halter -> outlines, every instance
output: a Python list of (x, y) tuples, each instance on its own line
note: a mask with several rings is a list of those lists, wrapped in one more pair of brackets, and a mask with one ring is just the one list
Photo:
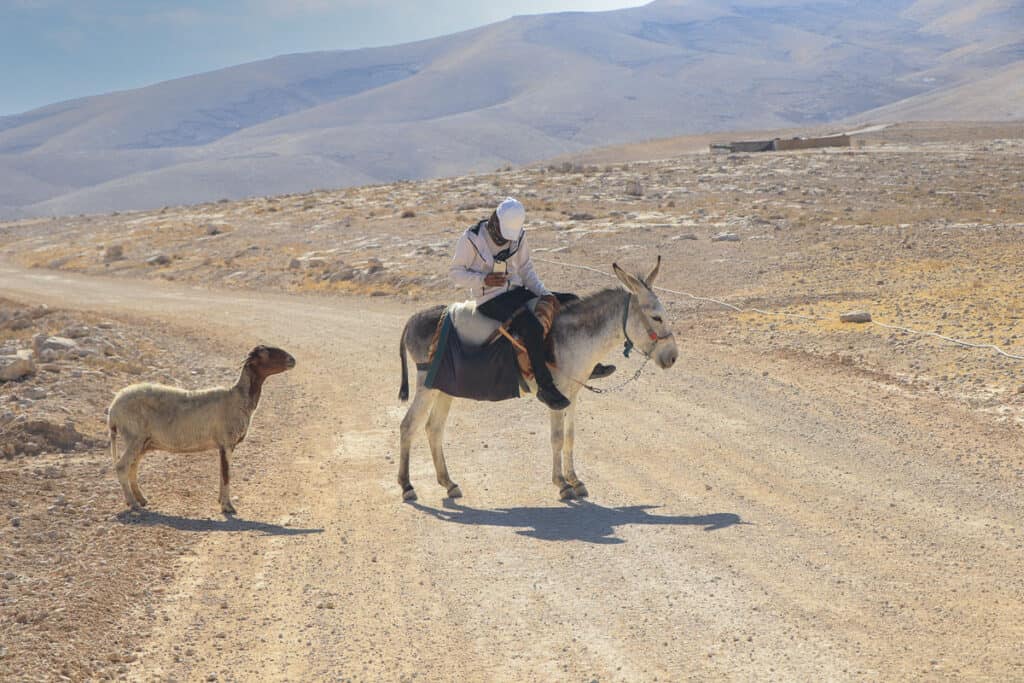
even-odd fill
[[(648, 321), (647, 317), (642, 308), (640, 310), (640, 320), (646, 331), (649, 339), (654, 343), (649, 351), (639, 349), (642, 354), (649, 359), (657, 343), (662, 340), (669, 338), (671, 333), (659, 336)], [(636, 295), (630, 292), (624, 312), (622, 323), (622, 328), (625, 338), (623, 353), (624, 357), (628, 358), (630, 353), (634, 348), (638, 348), (630, 337), (627, 330), (627, 325), (630, 307), (632, 298)]]

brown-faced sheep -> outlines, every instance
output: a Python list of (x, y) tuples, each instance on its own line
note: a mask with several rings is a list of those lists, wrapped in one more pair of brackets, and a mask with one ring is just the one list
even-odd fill
[[(247, 356), (237, 382), (232, 386), (192, 391), (151, 383), (130, 385), (116, 395), (108, 411), (108, 424), (111, 454), (116, 464), (116, 472), (123, 489), (127, 505), (134, 509), (148, 504), (138, 485), (138, 470), (143, 454), (152, 450), (185, 453), (218, 448), (220, 456), (220, 502), (223, 513), (235, 513), (229, 494), (230, 472), (230, 457), (235, 447), (245, 438), (252, 415), (259, 402), (263, 383), (267, 377), (294, 368), (296, 359), (282, 349), (257, 345)], [(117, 451), (117, 439), (120, 434), (124, 441), (124, 449), (119, 458)]]

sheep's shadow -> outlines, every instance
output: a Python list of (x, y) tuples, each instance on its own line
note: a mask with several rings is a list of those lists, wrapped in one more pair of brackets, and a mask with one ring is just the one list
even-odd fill
[(468, 507), (446, 498), (441, 510), (412, 501), (411, 506), (440, 520), (460, 524), (517, 528), (516, 534), (549, 541), (564, 541), (575, 540), (598, 544), (617, 544), (626, 542), (615, 535), (617, 526), (637, 525), (701, 526), (704, 531), (713, 531), (746, 523), (736, 513), (715, 513), (695, 516), (677, 515), (652, 515), (648, 511), (661, 506), (642, 505), (613, 508), (586, 501), (579, 501), (556, 507), (524, 507), (487, 510)]
[(152, 510), (136, 511), (125, 510), (117, 515), (117, 519), (123, 523), (139, 526), (164, 526), (185, 532), (255, 532), (263, 535), (290, 536), (322, 533), (324, 528), (312, 528), (290, 527), (260, 521), (240, 519), (233, 515), (225, 515), (223, 519), (192, 518), (166, 514)]

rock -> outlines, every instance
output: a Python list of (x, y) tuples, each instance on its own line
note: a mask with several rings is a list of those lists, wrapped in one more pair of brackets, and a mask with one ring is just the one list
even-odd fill
[(165, 265), (169, 264), (171, 260), (169, 256), (163, 253), (158, 253), (151, 256), (144, 261), (149, 265)]
[(301, 260), (297, 258), (291, 258), (289, 262), (288, 269), (295, 270), (301, 268), (302, 264)]
[(53, 451), (71, 451), (77, 443), (89, 444), (90, 440), (76, 430), (74, 423), (70, 420), (60, 423), (41, 418), (26, 420), (20, 423), (16, 422), (7, 429), (5, 438), (10, 438), (10, 442), (14, 444), (14, 453), (20, 452), (27, 455), (34, 455), (44, 450)]
[(76, 339), (82, 338), (88, 336), (90, 332), (90, 328), (85, 325), (73, 325), (64, 329), (61, 333), (62, 336), (67, 338)]
[(326, 268), (329, 264), (328, 259), (323, 257), (307, 257), (305, 261), (307, 268)]
[(108, 263), (124, 259), (123, 246), (121, 245), (112, 245), (105, 248), (103, 259), (105, 263)]
[(640, 197), (644, 195), (644, 190), (642, 185), (639, 181), (634, 179), (626, 182), (625, 189), (625, 193), (630, 196)]
[(366, 260), (365, 274), (374, 274), (383, 271), (385, 268), (381, 260), (375, 257), (371, 257)]
[(348, 281), (354, 279), (356, 272), (353, 268), (345, 267), (331, 274), (329, 280), (332, 282)]
[(697, 236), (693, 233), (687, 233), (685, 234), (681, 234), (673, 237), (672, 240), (698, 240)]
[(43, 338), (37, 342), (34, 336), (33, 342), (40, 354), (48, 350), (60, 353), (72, 351), (78, 348), (77, 342), (70, 338), (57, 336), (49, 336)]
[(840, 315), (841, 322), (848, 323), (867, 323), (872, 321), (872, 317), (869, 311), (857, 310), (859, 311), (851, 311)]
[(34, 400), (38, 400), (45, 399), (49, 395), (47, 391), (41, 387), (32, 386), (26, 389), (22, 393), (25, 397)]
[(737, 242), (741, 240), (738, 234), (727, 232), (722, 232), (716, 234), (711, 237), (711, 241), (716, 242)]
[(29, 350), (20, 350), (13, 355), (0, 356), (0, 380), (7, 381), (17, 380), (35, 373), (34, 353)]
[(36, 374), (36, 363), (33, 352), (27, 349), (23, 349), (15, 352), (13, 355), (6, 355), (0, 356), (0, 380), (8, 381), (17, 380)]

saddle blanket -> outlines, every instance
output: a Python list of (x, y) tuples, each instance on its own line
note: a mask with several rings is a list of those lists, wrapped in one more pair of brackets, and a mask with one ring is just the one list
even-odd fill
[[(476, 312), (475, 301), (451, 304), (443, 315), (436, 348), (427, 367), (426, 387), (443, 391), (452, 396), (476, 400), (497, 401), (520, 397), (520, 390), (528, 390), (528, 386), (523, 380), (517, 363), (515, 349), (507, 338), (502, 336), (490, 344), (483, 345), (499, 327), (499, 322)], [(535, 298), (527, 306), (537, 303)]]

